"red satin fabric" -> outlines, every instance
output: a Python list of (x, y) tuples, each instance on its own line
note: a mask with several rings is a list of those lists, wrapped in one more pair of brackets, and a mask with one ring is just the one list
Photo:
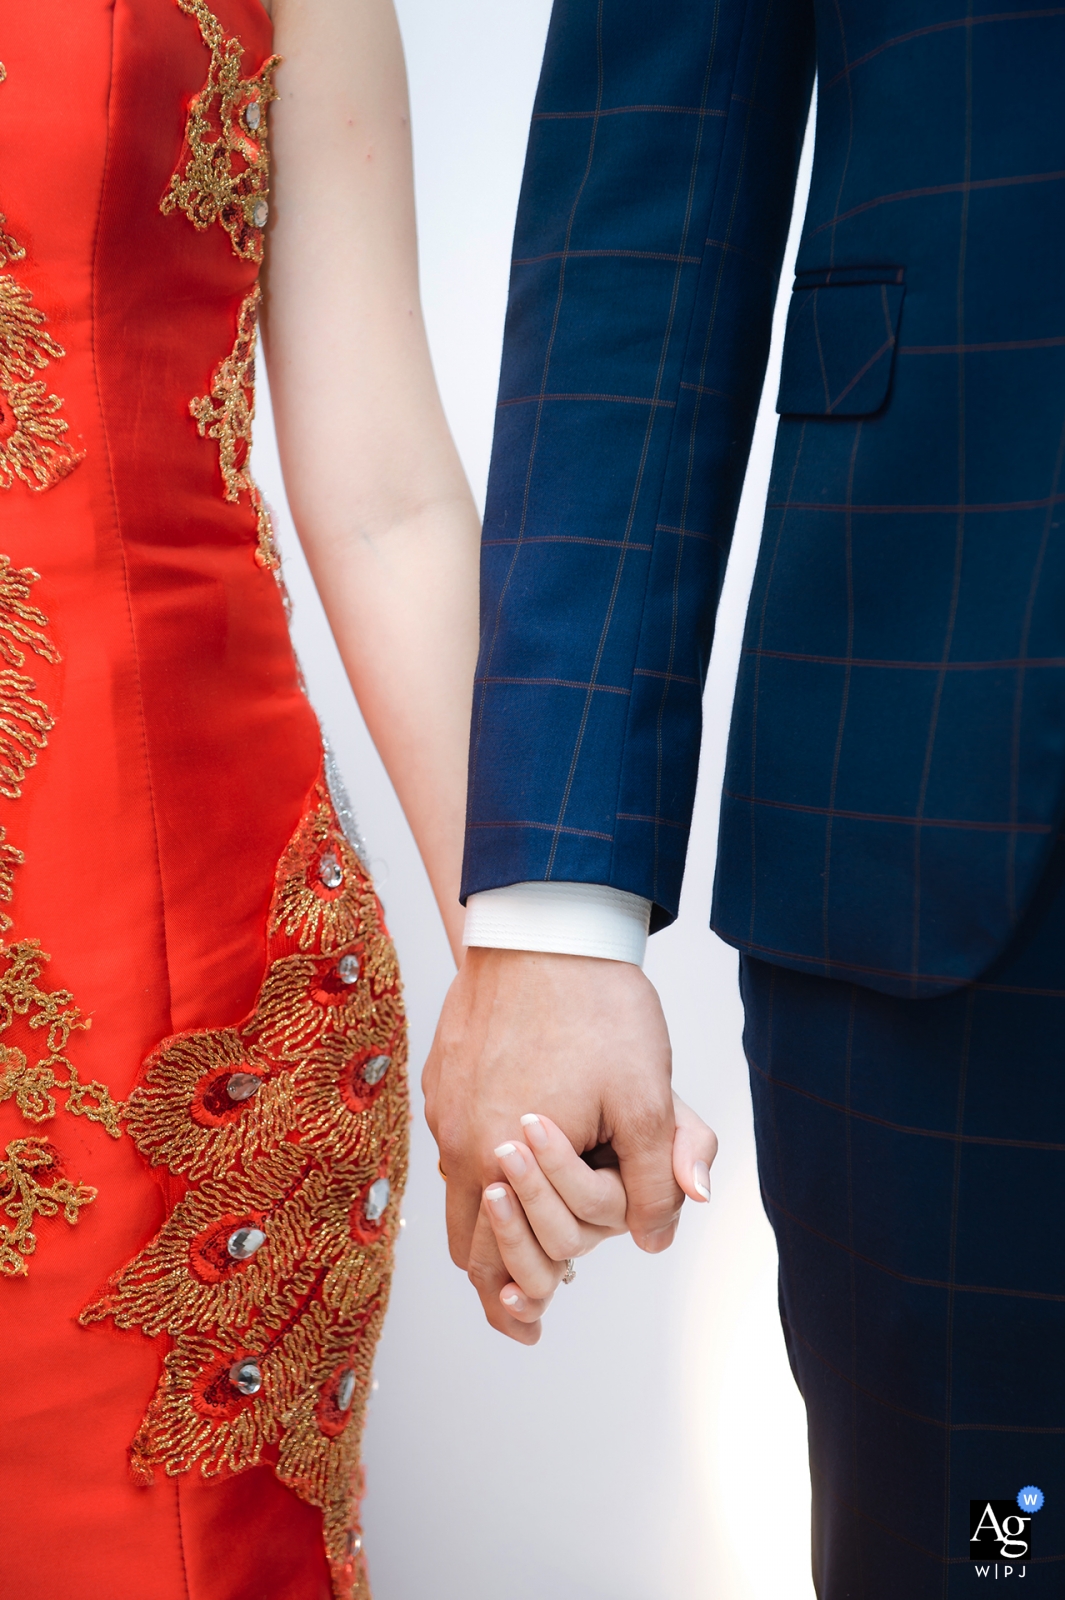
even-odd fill
[[(69, 988), (93, 1027), (70, 1041), (77, 1070), (125, 1098), (149, 1049), (177, 1030), (235, 1023), (250, 1009), (263, 974), (265, 917), (277, 862), (316, 775), (320, 754), (316, 721), (300, 690), (276, 583), (255, 561), (255, 518), (248, 505), (224, 502), (216, 442), (200, 438), (187, 409), (232, 347), (238, 306), (256, 277), (219, 226), (199, 233), (180, 211), (163, 216), (158, 205), (180, 156), (188, 98), (203, 85), (209, 58), (194, 19), (166, 0), (0, 0), (0, 209), (27, 256), (10, 271), (29, 289), (67, 355), (44, 373), (85, 459), (69, 477), (41, 494), (19, 483), (0, 493), (0, 551), (42, 574), (31, 597), (48, 615), (63, 663), (26, 662), (57, 724), (17, 800), (0, 799), (0, 822), (26, 858), (16, 875), (11, 938), (37, 938), (50, 956), (48, 986)], [(40, 1221), (27, 1276), (0, 1279), (0, 1596), (24, 1600), (328, 1600), (320, 1515), (280, 1485), (266, 1466), (209, 1486), (197, 1475), (134, 1487), (126, 1455), (158, 1376), (160, 1346), (107, 1325), (79, 1328), (77, 1313), (159, 1227), (164, 1197), (131, 1142), (64, 1113), (42, 1127), (28, 1126), (10, 1102), (0, 1107), (0, 1143), (43, 1132), (59, 1149), (66, 1173), (100, 1191), (72, 1228), (61, 1216)], [(245, 72), (256, 71), (270, 51), (270, 24), (259, 0), (212, 0), (212, 11), (245, 44)]]

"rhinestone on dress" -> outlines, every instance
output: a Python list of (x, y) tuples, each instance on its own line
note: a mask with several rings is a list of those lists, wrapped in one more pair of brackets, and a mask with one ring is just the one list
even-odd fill
[(352, 1560), (355, 1555), (361, 1551), (362, 1545), (362, 1541), (361, 1537), (355, 1534), (353, 1530), (348, 1530), (346, 1537), (346, 1553), (348, 1560)]
[(388, 1178), (382, 1177), (375, 1181), (368, 1192), (364, 1207), (364, 1213), (366, 1220), (370, 1223), (376, 1223), (383, 1215), (388, 1203), (390, 1195), (390, 1182)]
[(391, 1064), (391, 1057), (387, 1055), (375, 1055), (367, 1060), (363, 1068), (363, 1079), (370, 1086), (376, 1085), (381, 1079)]
[(226, 1091), (231, 1100), (239, 1102), (249, 1099), (257, 1093), (261, 1085), (262, 1079), (258, 1075), (245, 1072), (238, 1072), (231, 1075), (227, 1080)]
[(243, 1261), (250, 1259), (262, 1246), (266, 1241), (266, 1234), (256, 1227), (248, 1226), (234, 1231), (227, 1240), (227, 1252), (234, 1260)]
[(260, 104), (256, 101), (251, 101), (245, 109), (244, 118), (247, 127), (254, 132), (259, 128), (262, 118), (262, 112)]
[(328, 889), (337, 889), (343, 884), (344, 878), (343, 871), (338, 857), (332, 853), (326, 853), (320, 860), (318, 874), (321, 882)]
[(348, 1368), (342, 1373), (336, 1392), (336, 1405), (341, 1412), (349, 1409), (353, 1400), (356, 1383), (356, 1375), (354, 1369)]
[(265, 227), (269, 216), (269, 208), (266, 200), (260, 198), (255, 203), (252, 209), (251, 218), (252, 225), (256, 228), (261, 229)]
[(351, 953), (342, 957), (337, 964), (336, 971), (343, 984), (350, 985), (357, 983), (360, 973), (360, 963), (358, 957)]
[(258, 1393), (262, 1386), (262, 1374), (261, 1369), (255, 1360), (246, 1358), (237, 1362), (230, 1368), (229, 1377), (234, 1386), (242, 1395), (252, 1396)]

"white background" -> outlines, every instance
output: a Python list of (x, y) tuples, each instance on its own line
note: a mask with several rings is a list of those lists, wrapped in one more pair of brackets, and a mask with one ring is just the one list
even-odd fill
[[(365, 1446), (367, 1546), (377, 1600), (812, 1600), (808, 1557), (809, 1495), (802, 1406), (790, 1376), (776, 1312), (775, 1247), (758, 1198), (734, 954), (708, 932), (716, 815), (733, 678), (769, 469), (781, 318), (776, 335), (710, 670), (701, 779), (680, 920), (651, 941), (647, 970), (662, 994), (674, 1042), (677, 1087), (715, 1126), (722, 1140), (709, 1209), (688, 1206), (676, 1246), (654, 1260), (617, 1240), (580, 1265), (577, 1281), (559, 1292), (539, 1346), (528, 1351), (490, 1332), (467, 1280), (450, 1264), (445, 1241), (442, 1187), (415, 1086), (452, 968), (425, 875), (395, 797), (359, 716), (301, 556), (284, 500), (264, 383), (254, 461), (265, 495), (278, 509), (286, 578), (296, 603), (295, 635), (312, 696), (339, 754), (365, 835), (405, 974), (415, 1092), (412, 1168), (390, 1314), (378, 1357)], [(547, 0), (398, 0), (411, 85), (425, 311), (444, 404), (476, 496), (484, 503), (512, 231), (529, 117), (550, 9)], [(796, 240), (794, 228), (782, 283), (789, 285)]]

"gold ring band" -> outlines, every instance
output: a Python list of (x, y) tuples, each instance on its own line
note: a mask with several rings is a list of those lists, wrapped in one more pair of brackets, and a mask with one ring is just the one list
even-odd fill
[(446, 1182), (448, 1182), (447, 1175), (444, 1171), (440, 1159), (437, 1160), (438, 1171), (442, 1179)]

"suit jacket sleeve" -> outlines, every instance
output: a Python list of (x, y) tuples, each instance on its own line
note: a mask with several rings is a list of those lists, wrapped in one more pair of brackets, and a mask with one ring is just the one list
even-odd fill
[(474, 703), (463, 895), (515, 882), (551, 879), (606, 884), (652, 900), (654, 928), (676, 916), (698, 765), (702, 697), (716, 609), (767, 358), (771, 321), (812, 82), (813, 24), (804, 0), (556, 0), (532, 125), (518, 215), (482, 556), (482, 638)]

